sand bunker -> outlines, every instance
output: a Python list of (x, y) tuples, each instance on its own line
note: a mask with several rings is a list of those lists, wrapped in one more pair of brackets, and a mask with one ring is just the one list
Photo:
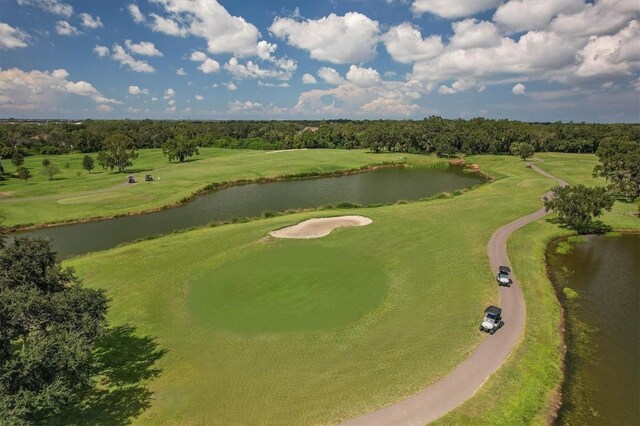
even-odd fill
[(357, 226), (364, 226), (372, 223), (372, 220), (363, 216), (342, 216), (337, 217), (310, 219), (302, 222), (298, 224), (270, 232), (269, 235), (279, 238), (290, 238), (307, 239), (324, 237), (330, 233), (335, 229), (340, 227)]

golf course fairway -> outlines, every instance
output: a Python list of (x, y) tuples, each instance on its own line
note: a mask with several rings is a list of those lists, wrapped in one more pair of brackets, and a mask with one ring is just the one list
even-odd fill
[[(457, 196), (383, 207), (318, 211), (195, 230), (132, 244), (67, 261), (88, 286), (106, 289), (111, 300), (110, 321), (113, 326), (134, 326), (138, 336), (151, 336), (166, 353), (152, 364), (160, 372), (127, 386), (139, 390), (140, 409), (129, 411), (128, 421), (139, 423), (292, 424), (335, 423), (402, 400), (450, 373), (486, 336), (477, 330), (485, 306), (500, 303), (487, 253), (487, 243), (494, 230), (541, 207), (540, 197), (555, 183), (527, 167), (517, 158), (502, 156), (478, 156), (469, 159), (497, 180)], [(545, 321), (532, 322), (528, 313), (525, 336), (518, 349), (478, 393), (493, 388), (491, 412), (473, 398), (451, 414), (455, 420), (499, 419), (507, 413), (513, 419), (541, 417), (549, 408), (548, 397), (559, 381), (560, 340), (556, 332), (560, 315), (536, 252), (557, 227), (541, 220), (513, 234), (535, 244), (512, 255), (509, 241), (509, 253), (529, 307), (539, 299), (544, 302), (532, 318), (545, 317)], [(365, 216), (374, 221), (368, 226), (339, 228), (322, 238), (305, 240), (272, 238), (269, 232), (313, 218), (354, 214)], [(68, 422), (79, 422), (79, 416), (102, 418), (110, 407), (87, 400), (81, 411), (64, 413)], [(633, 227), (634, 220), (623, 207), (619, 216), (604, 217), (623, 227)], [(545, 361), (540, 371), (519, 371), (514, 356), (529, 365), (532, 359)], [(110, 381), (110, 394), (118, 395), (126, 385)], [(544, 353), (530, 349), (529, 338), (545, 345)], [(507, 375), (501, 387), (494, 384), (495, 377)], [(535, 238), (538, 228), (544, 227), (540, 241)], [(529, 398), (526, 404), (513, 408), (523, 398)]]

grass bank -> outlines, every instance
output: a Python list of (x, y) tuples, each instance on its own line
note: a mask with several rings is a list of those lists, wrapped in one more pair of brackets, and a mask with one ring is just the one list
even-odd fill
[[(40, 173), (43, 156), (34, 156), (25, 158), (25, 166), (31, 170), (34, 177), (26, 183), (16, 178), (0, 181), (0, 217), (6, 226), (20, 226), (83, 220), (99, 217), (110, 217), (138, 212), (154, 210), (179, 203), (208, 186), (212, 188), (222, 182), (271, 180), (283, 176), (290, 178), (327, 174), (359, 169), (381, 163), (413, 162), (425, 165), (446, 164), (437, 158), (402, 154), (391, 154), (377, 155), (361, 150), (316, 150), (275, 152), (202, 148), (198, 156), (184, 163), (169, 163), (159, 149), (140, 150), (139, 158), (134, 161), (134, 165), (126, 174), (99, 170), (88, 173), (81, 168), (83, 154), (74, 154), (46, 157), (59, 167), (62, 173), (51, 181)], [(126, 183), (126, 177), (131, 174), (135, 175), (138, 183), (130, 185)], [(152, 182), (144, 182), (144, 174), (151, 174), (156, 180)], [(11, 174), (15, 170), (5, 160), (5, 169)]]

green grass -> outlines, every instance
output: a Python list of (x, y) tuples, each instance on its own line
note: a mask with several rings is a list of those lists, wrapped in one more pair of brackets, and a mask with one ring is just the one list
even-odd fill
[[(105, 288), (112, 299), (109, 317), (115, 327), (132, 324), (139, 339), (155, 337), (154, 344), (167, 352), (154, 359), (153, 369), (162, 370), (153, 381), (148, 374), (132, 385), (109, 381), (104, 392), (115, 397), (107, 403), (88, 400), (80, 411), (68, 413), (64, 420), (72, 423), (84, 418), (104, 418), (109, 411), (126, 412), (129, 420), (145, 424), (171, 423), (270, 424), (331, 423), (399, 401), (446, 375), (486, 337), (476, 330), (483, 308), (499, 299), (488, 261), (486, 244), (495, 229), (541, 206), (540, 197), (553, 183), (523, 165), (521, 161), (507, 156), (480, 156), (469, 159), (498, 180), (455, 197), (375, 208), (358, 208), (357, 213), (374, 219), (371, 226), (338, 229), (325, 238), (310, 240), (278, 240), (265, 237), (269, 231), (313, 217), (352, 214), (354, 210), (329, 210), (290, 215), (175, 234), (71, 260), (65, 263), (75, 267), (87, 286)], [(446, 423), (544, 423), (561, 379), (560, 307), (546, 276), (543, 256), (548, 238), (567, 232), (542, 219), (515, 233), (508, 243), (510, 259), (523, 286), (528, 309), (525, 338), (506, 363), (471, 400), (440, 421)], [(603, 219), (616, 227), (630, 222), (631, 217), (608, 214)], [(584, 175), (585, 163), (569, 162), (567, 174)], [(140, 409), (128, 411), (132, 399)], [(560, 166), (554, 172), (563, 177)]]
[[(426, 165), (434, 165), (442, 162), (432, 157), (423, 157), (406, 154), (390, 154), (378, 155), (361, 150), (305, 150), (275, 153), (261, 151), (202, 148), (199, 155), (184, 163), (169, 163), (159, 149), (141, 149), (132, 169), (124, 173), (95, 170), (89, 174), (80, 167), (84, 154), (46, 156), (63, 171), (51, 181), (41, 173), (43, 156), (26, 157), (24, 166), (30, 169), (34, 177), (26, 183), (14, 177), (0, 182), (0, 218), (6, 226), (47, 223), (117, 215), (154, 209), (177, 203), (211, 183), (244, 179), (255, 179), (301, 173), (323, 173), (358, 168), (377, 163), (403, 161), (407, 159)], [(3, 164), (7, 173), (13, 174), (16, 170), (6, 159)], [(130, 185), (125, 182), (129, 174), (135, 175), (139, 183)], [(152, 174), (157, 180), (153, 182), (144, 182), (144, 174)]]
[[(358, 213), (374, 219), (371, 226), (338, 229), (325, 238), (304, 241), (263, 239), (272, 230), (312, 217), (352, 213), (348, 210), (312, 212), (192, 231), (130, 245), (70, 261), (88, 286), (105, 288), (113, 300), (109, 318), (114, 325), (134, 324), (142, 336), (156, 336), (159, 346), (169, 351), (157, 362), (163, 373), (148, 386), (153, 395), (150, 408), (136, 419), (142, 423), (328, 423), (353, 416), (405, 398), (450, 372), (485, 337), (476, 330), (481, 313), (488, 304), (496, 303), (498, 295), (488, 263), (486, 245), (493, 229), (537, 208), (550, 182), (512, 157), (479, 157), (487, 172), (506, 177), (455, 197), (375, 208), (358, 208)], [(504, 196), (514, 190), (518, 194), (504, 204)], [(328, 288), (303, 285), (311, 279)]]

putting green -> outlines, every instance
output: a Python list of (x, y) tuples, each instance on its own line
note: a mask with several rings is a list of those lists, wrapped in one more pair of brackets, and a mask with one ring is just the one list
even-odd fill
[[(375, 258), (363, 255), (356, 250), (345, 247), (328, 247), (317, 241), (273, 241), (259, 246), (258, 250), (247, 254), (207, 273), (194, 284), (189, 299), (189, 307), (192, 314), (206, 325), (214, 328), (241, 333), (279, 332), (329, 329), (356, 321), (381, 303), (386, 292), (386, 275)], [(305, 265), (304, 269), (291, 266)]]

